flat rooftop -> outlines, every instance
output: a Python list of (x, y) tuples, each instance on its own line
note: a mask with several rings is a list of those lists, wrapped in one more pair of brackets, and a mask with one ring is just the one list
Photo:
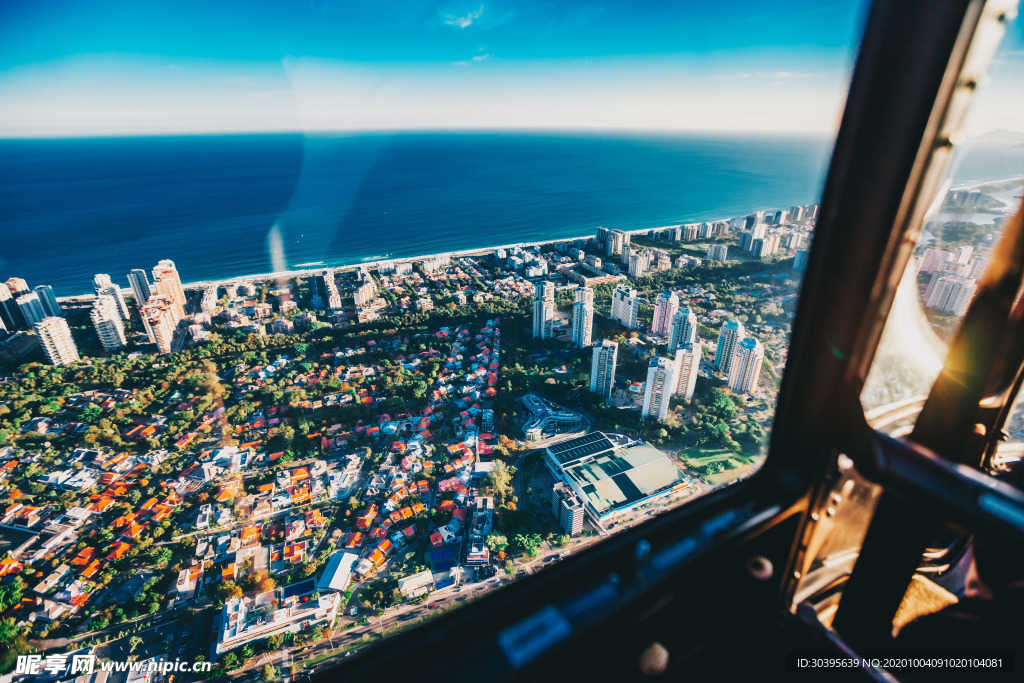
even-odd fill
[(605, 516), (618, 510), (632, 507), (644, 500), (668, 491), (686, 482), (687, 478), (664, 453), (645, 443), (624, 447), (616, 444), (605, 434), (595, 433), (548, 447), (547, 455), (562, 471), (569, 482), (582, 494), (586, 502), (598, 516)]

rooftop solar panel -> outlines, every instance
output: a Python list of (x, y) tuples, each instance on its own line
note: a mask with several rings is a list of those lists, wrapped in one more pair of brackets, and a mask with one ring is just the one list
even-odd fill
[(577, 438), (555, 444), (547, 448), (549, 453), (558, 460), (561, 465), (565, 466), (580, 459), (613, 449), (614, 445), (603, 433), (595, 432)]

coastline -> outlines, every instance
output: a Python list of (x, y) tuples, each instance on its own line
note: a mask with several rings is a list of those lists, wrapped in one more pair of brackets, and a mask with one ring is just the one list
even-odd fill
[[(307, 277), (325, 269), (346, 273), (365, 267), (372, 269), (383, 263), (408, 263), (444, 256), (458, 257), (487, 255), (499, 249), (523, 248), (591, 238), (594, 234), (586, 234), (551, 239), (493, 245), (476, 248), (421, 254), (407, 257), (381, 258), (336, 266), (325, 263), (314, 267), (298, 268), (281, 271), (231, 276), (215, 279), (191, 281), (182, 283), (183, 289), (204, 289), (211, 285), (223, 286), (242, 281), (256, 282), (272, 280), (286, 280), (295, 277)], [(978, 182), (958, 186), (950, 190), (971, 190), (999, 184), (1018, 182), (1024, 184), (1024, 175), (1014, 177)], [(686, 224), (682, 222), (623, 231), (632, 235), (670, 228)], [(57, 297), (58, 301), (78, 302), (94, 298), (94, 294), (85, 293), (78, 295)], [(701, 222), (730, 221), (733, 217), (710, 219)], [(130, 288), (121, 286), (122, 293), (131, 293)]]

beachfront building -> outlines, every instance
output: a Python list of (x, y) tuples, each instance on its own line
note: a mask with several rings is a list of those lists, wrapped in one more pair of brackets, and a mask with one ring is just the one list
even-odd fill
[(610, 396), (614, 387), (617, 358), (618, 343), (611, 340), (603, 340), (594, 345), (590, 382), (590, 391), (595, 393), (606, 399)]
[(657, 297), (654, 310), (651, 333), (660, 336), (665, 336), (669, 334), (671, 324), (675, 315), (679, 308), (679, 299), (675, 292), (667, 290)]
[(728, 376), (730, 371), (736, 347), (745, 336), (745, 329), (742, 323), (736, 319), (731, 319), (724, 324), (720, 330), (714, 363), (715, 370)]
[(753, 240), (750, 251), (753, 257), (763, 259), (773, 255), (778, 251), (781, 238), (779, 234), (772, 234)]
[(625, 284), (618, 284), (615, 289), (612, 296), (611, 311), (611, 317), (629, 329), (635, 329), (638, 323), (639, 311), (639, 297), (636, 290)]
[(31, 327), (42, 321), (47, 316), (37, 294), (33, 292), (21, 295), (16, 298), (16, 302), (20, 312), (27, 325)]
[(26, 327), (25, 322), (16, 301), (6, 286), (0, 283), (0, 318), (7, 330), (12, 331)]
[(342, 300), (336, 282), (334, 272), (329, 269), (324, 269), (321, 273), (310, 278), (311, 290), (313, 294), (311, 301), (312, 307), (330, 311), (342, 308)]
[(555, 306), (554, 295), (554, 284), (548, 281), (543, 281), (536, 284), (533, 313), (533, 339), (546, 339), (552, 336), (553, 330)]
[(728, 379), (728, 387), (733, 393), (741, 395), (751, 392), (757, 385), (764, 357), (763, 347), (759, 341), (752, 337), (745, 337), (737, 346), (734, 352)]
[(156, 294), (169, 298), (178, 321), (185, 316), (184, 308), (186, 299), (178, 272), (173, 261), (165, 259), (159, 262), (152, 272), (153, 278), (153, 288)]
[(656, 357), (651, 359), (649, 366), (641, 414), (641, 418), (653, 417), (662, 421), (668, 414), (670, 400), (676, 389), (677, 385), (675, 361), (662, 357)]
[(51, 365), (60, 366), (80, 360), (79, 354), (65, 318), (54, 316), (45, 317), (34, 325), (35, 331), (46, 358)]
[(11, 277), (5, 283), (12, 297), (18, 298), (16, 297), (29, 293), (29, 288), (27, 283), (23, 278)]
[(684, 345), (692, 343), (696, 340), (697, 321), (694, 313), (689, 309), (683, 309), (678, 311), (673, 315), (669, 332), (668, 349), (669, 354), (673, 354), (677, 349)]
[(161, 295), (153, 295), (140, 312), (151, 343), (156, 344), (159, 354), (171, 353), (174, 336), (181, 318), (178, 314), (178, 310), (170, 296)]
[(605, 254), (608, 256), (618, 255), (622, 254), (624, 246), (630, 245), (630, 234), (620, 229), (614, 229), (607, 232), (607, 240), (605, 245), (606, 249)]
[(64, 314), (56, 298), (52, 288), (48, 285), (38, 285), (34, 290), (46, 315), (49, 316), (59, 317)]
[[(96, 296), (90, 313), (90, 317), (98, 337), (104, 349), (109, 352), (122, 348), (126, 345), (123, 320), (114, 297), (104, 294)], [(103, 290), (113, 285), (104, 285)]]
[(584, 348), (591, 345), (592, 330), (594, 310), (594, 291), (588, 287), (579, 287), (576, 292), (573, 310), (572, 344), (578, 348)]
[(153, 294), (147, 274), (143, 269), (133, 269), (127, 275), (130, 288), (131, 288), (136, 307), (141, 309)]
[(122, 320), (129, 320), (130, 314), (126, 302), (120, 288), (116, 285), (112, 283), (107, 283), (97, 288), (96, 293), (97, 298), (102, 297), (108, 297), (113, 301), (118, 314)]
[(708, 247), (706, 254), (708, 259), (714, 261), (725, 262), (727, 258), (727, 246), (714, 244)]
[(689, 343), (679, 345), (674, 353), (677, 380), (675, 394), (689, 400), (693, 398), (697, 376), (698, 376), (703, 347), (701, 342), (697, 340)]

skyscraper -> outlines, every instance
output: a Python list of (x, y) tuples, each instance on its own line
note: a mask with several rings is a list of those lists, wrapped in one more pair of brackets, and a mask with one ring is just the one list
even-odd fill
[(743, 324), (735, 319), (731, 319), (721, 327), (716, 351), (714, 364), (717, 371), (727, 375), (730, 371), (736, 345), (745, 337), (745, 330)]
[(710, 245), (708, 248), (706, 253), (708, 258), (715, 261), (725, 262), (727, 258), (727, 246), (723, 245)]
[(625, 284), (618, 284), (613, 292), (611, 308), (611, 317), (631, 330), (637, 328), (639, 308), (639, 298), (636, 290)]
[(52, 288), (48, 285), (39, 285), (33, 291), (38, 297), (43, 309), (47, 316), (52, 316), (59, 317), (64, 314), (55, 296)]
[(594, 309), (594, 293), (590, 287), (579, 287), (576, 292), (573, 310), (572, 344), (578, 348), (584, 348), (591, 345), (592, 330)]
[(112, 280), (108, 274), (96, 274), (93, 279), (94, 287), (94, 291), (98, 294), (101, 288), (107, 285), (112, 284)]
[(641, 415), (645, 419), (652, 416), (660, 420), (664, 419), (668, 412), (671, 397), (675, 392), (677, 386), (675, 361), (662, 357), (651, 358), (648, 371)]
[(152, 343), (156, 344), (159, 353), (164, 354), (171, 352), (173, 339), (180, 319), (178, 316), (177, 309), (171, 297), (157, 294), (152, 296), (140, 312)]
[(80, 357), (66, 320), (61, 317), (49, 316), (35, 323), (34, 327), (45, 356), (52, 365), (59, 366), (78, 361)]
[(165, 259), (159, 262), (152, 272), (153, 278), (153, 289), (157, 295), (169, 297), (172, 305), (179, 320), (185, 316), (184, 309), (186, 299), (179, 275), (173, 261)]
[(15, 277), (11, 277), (5, 283), (12, 297), (16, 298), (29, 292), (29, 288), (26, 281), (23, 279)]
[(312, 302), (314, 308), (321, 308), (328, 311), (342, 308), (342, 299), (338, 290), (334, 272), (329, 269), (324, 269), (322, 273), (311, 278), (311, 288), (313, 293)]
[(695, 314), (689, 309), (683, 309), (676, 312), (672, 319), (669, 334), (668, 351), (671, 355), (681, 346), (694, 342), (696, 338), (697, 322)]
[(113, 300), (116, 306), (118, 313), (122, 320), (127, 320), (131, 317), (120, 287), (113, 283), (109, 283), (97, 288), (97, 297), (108, 297)]
[(21, 295), (17, 297), (16, 302), (23, 318), (28, 326), (34, 326), (43, 320), (47, 316), (37, 294), (33, 292)]
[(541, 281), (536, 284), (533, 314), (533, 339), (546, 339), (551, 337), (553, 333), (554, 313), (555, 309), (554, 294), (554, 284), (548, 281)]
[[(123, 321), (117, 302), (109, 295), (101, 294), (96, 297), (90, 312), (90, 317), (99, 339), (105, 351), (113, 351), (124, 347), (126, 343)], [(103, 290), (114, 285), (103, 285)]]
[(675, 369), (677, 381), (674, 393), (687, 399), (692, 399), (699, 370), (703, 347), (699, 340), (679, 346), (674, 353)]
[(654, 309), (651, 333), (657, 335), (668, 335), (674, 317), (679, 308), (679, 302), (678, 297), (675, 292), (666, 290), (657, 297)]
[(617, 356), (618, 343), (610, 340), (603, 340), (594, 345), (593, 350), (590, 390), (606, 399), (610, 396), (614, 387)]
[(148, 277), (145, 271), (141, 269), (134, 269), (127, 274), (129, 284), (132, 291), (136, 307), (140, 309), (145, 305), (153, 293), (149, 283)]
[(3, 283), (0, 283), (0, 317), (8, 331), (12, 331), (19, 329), (27, 328), (24, 318), (15, 299), (11, 296), (10, 291)]
[(734, 394), (746, 394), (753, 390), (757, 385), (764, 357), (763, 347), (759, 341), (752, 337), (746, 337), (737, 344), (734, 352), (728, 379), (728, 387)]

